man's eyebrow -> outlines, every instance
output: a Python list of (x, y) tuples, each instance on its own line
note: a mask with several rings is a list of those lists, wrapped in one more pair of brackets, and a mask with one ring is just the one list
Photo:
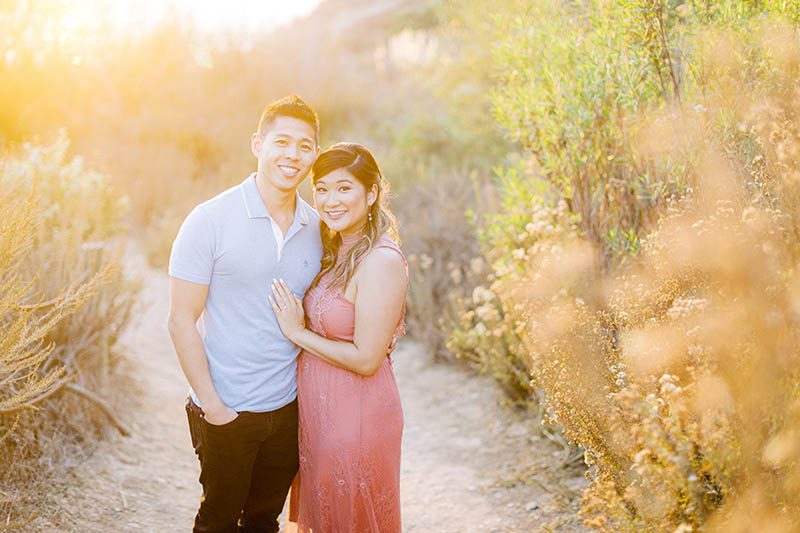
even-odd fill
[[(286, 133), (281, 131), (272, 132), (275, 137), (288, 137), (292, 139), (295, 137), (290, 133)], [(300, 137), (301, 142), (302, 141), (312, 141), (314, 140), (310, 137)]]
[[(290, 133), (275, 132), (273, 137), (279, 138), (277, 137), (284, 138), (293, 138), (293, 137)], [(314, 142), (315, 141), (311, 138), (307, 137), (301, 137), (300, 140), (302, 142), (308, 142), (313, 144)]]

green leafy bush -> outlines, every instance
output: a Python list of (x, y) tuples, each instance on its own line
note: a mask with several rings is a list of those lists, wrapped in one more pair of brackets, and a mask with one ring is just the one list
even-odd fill
[[(520, 368), (530, 373), (529, 387), (515, 392), (537, 396), (566, 437), (584, 448), (591, 481), (581, 508), (587, 524), (603, 531), (795, 530), (799, 514), (796, 439), (797, 384), (796, 265), (800, 248), (798, 179), (800, 167), (796, 78), (800, 65), (797, 4), (781, 2), (584, 1), (575, 2), (505, 3), (495, 18), (498, 29), (496, 63), (502, 75), (494, 94), (497, 117), (523, 149), (526, 159), (518, 171), (497, 174), (507, 201), (501, 214), (487, 218), (479, 239), (493, 269), (484, 282), (493, 295), (465, 302), (460, 325), (450, 334), (450, 348), (478, 361), (505, 382), (523, 383)], [(516, 334), (508, 338), (491, 335), (501, 324)]]

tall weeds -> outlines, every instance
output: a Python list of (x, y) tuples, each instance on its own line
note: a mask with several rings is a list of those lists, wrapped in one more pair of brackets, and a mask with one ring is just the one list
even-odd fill
[(113, 410), (120, 398), (111, 391), (129, 388), (119, 373), (119, 361), (112, 348), (130, 315), (135, 287), (122, 278), (119, 267), (121, 221), (124, 214), (124, 199), (114, 196), (103, 176), (84, 169), (80, 159), (66, 160), (67, 140), (63, 136), (51, 146), (26, 146), (18, 155), (7, 157), (0, 164), (0, 305), (0, 458), (0, 527), (14, 529), (31, 516), (32, 509), (48, 495), (47, 484), (63, 473), (73, 455), (87, 453), (93, 440), (112, 422), (124, 430)]

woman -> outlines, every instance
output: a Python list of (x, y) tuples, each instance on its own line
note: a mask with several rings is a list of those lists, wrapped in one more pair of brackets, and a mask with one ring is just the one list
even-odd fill
[[(396, 222), (386, 203), (387, 185), (372, 154), (359, 143), (339, 143), (322, 152), (312, 168), (315, 202), (321, 221), (323, 250), (322, 269), (301, 303), (282, 281), (274, 282), (272, 305), (284, 334), (304, 350), (298, 358), (299, 442), (300, 470), (292, 491), (290, 520), (296, 521), (300, 532), (400, 532), (399, 472), (403, 416), (398, 390), (388, 357), (403, 331), (403, 316), (407, 285), (407, 265), (397, 243)], [(304, 315), (308, 316), (309, 328), (305, 327)]]

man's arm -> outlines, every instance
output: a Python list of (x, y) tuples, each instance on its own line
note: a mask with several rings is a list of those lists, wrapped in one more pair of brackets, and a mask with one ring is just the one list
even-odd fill
[(208, 292), (208, 285), (193, 283), (170, 276), (170, 288), (168, 329), (183, 372), (201, 404), (207, 422), (218, 425), (230, 422), (238, 416), (236, 412), (222, 402), (211, 379), (207, 359), (202, 341), (196, 327), (196, 323), (204, 309)]

